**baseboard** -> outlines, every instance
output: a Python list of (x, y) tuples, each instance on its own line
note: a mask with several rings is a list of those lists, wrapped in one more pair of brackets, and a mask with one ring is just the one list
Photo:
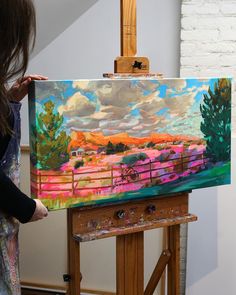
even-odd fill
[[(58, 286), (54, 286), (50, 285), (33, 283), (25, 282), (21, 282), (22, 290), (22, 295), (66, 295), (67, 293), (66, 287)], [(95, 290), (83, 289), (81, 291), (81, 295), (116, 295), (116, 293), (103, 291), (99, 290)]]
[(21, 282), (22, 294), (23, 295), (64, 295), (67, 293), (65, 287), (48, 285), (44, 284), (40, 284), (24, 282)]
[(82, 292), (81, 295), (116, 295), (116, 293), (103, 291), (93, 290), (86, 289), (82, 289), (81, 292)]

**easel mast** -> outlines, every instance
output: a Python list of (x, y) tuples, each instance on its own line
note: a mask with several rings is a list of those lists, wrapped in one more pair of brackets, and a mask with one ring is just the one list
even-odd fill
[(121, 33), (121, 38), (120, 42), (121, 46), (121, 56), (136, 56), (137, 50), (137, 21), (136, 14), (137, 16), (136, 9), (136, 0), (131, 0), (129, 1), (125, 0), (121, 0), (120, 5), (121, 11), (120, 16), (121, 22), (120, 20), (121, 26), (120, 25)]
[[(100, 206), (96, 206), (68, 209), (68, 252), (69, 274), (67, 278), (69, 283), (68, 295), (80, 295), (80, 242), (116, 236), (116, 253), (117, 295), (152, 295), (167, 265), (168, 265), (167, 281), (168, 289), (168, 295), (180, 295), (180, 224), (194, 221), (198, 218), (188, 212), (188, 193), (154, 198)], [(149, 71), (149, 60), (145, 57), (136, 57), (137, 46), (136, 31), (136, 0), (120, 0), (121, 8), (121, 56), (116, 58), (114, 67), (116, 75), (120, 76), (124, 75), (135, 76), (150, 76)], [(167, 241), (168, 247), (163, 251), (145, 290), (144, 289), (144, 230), (167, 227)], [(156, 74), (157, 77), (161, 75)]]
[(120, 38), (121, 52), (121, 56), (116, 58), (114, 66), (114, 72), (121, 74), (130, 74), (134, 75), (147, 74), (149, 73), (149, 62), (148, 58), (144, 57), (136, 57), (137, 49), (137, 19), (136, 17), (137, 13), (136, 0), (120, 0), (120, 33), (121, 31)]

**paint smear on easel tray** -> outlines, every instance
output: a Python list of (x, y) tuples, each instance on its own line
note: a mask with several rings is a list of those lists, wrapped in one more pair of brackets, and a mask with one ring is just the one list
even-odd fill
[(52, 210), (77, 206), (82, 206), (142, 198), (186, 191), (194, 189), (221, 185), (230, 183), (231, 121), (231, 80), (227, 78), (206, 78), (202, 79), (113, 79), (66, 81), (36, 81), (31, 84), (29, 104), (31, 160), (31, 189), (33, 197), (41, 199), (48, 208)]

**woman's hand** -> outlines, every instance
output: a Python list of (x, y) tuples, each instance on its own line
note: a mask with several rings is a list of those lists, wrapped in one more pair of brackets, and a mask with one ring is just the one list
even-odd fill
[(44, 76), (38, 75), (30, 75), (19, 79), (15, 82), (9, 90), (10, 99), (14, 100), (12, 101), (20, 102), (28, 93), (28, 86), (32, 80), (46, 80), (49, 78)]
[(46, 207), (44, 206), (40, 200), (36, 199), (37, 200), (33, 200), (36, 202), (36, 206), (35, 211), (30, 221), (31, 222), (40, 220), (48, 216), (48, 211)]

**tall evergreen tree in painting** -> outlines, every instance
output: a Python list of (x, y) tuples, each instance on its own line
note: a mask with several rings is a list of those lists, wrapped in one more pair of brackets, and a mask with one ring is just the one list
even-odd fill
[(231, 145), (231, 81), (228, 79), (219, 79), (214, 86), (214, 92), (209, 87), (208, 94), (204, 94), (203, 102), (200, 106), (200, 110), (202, 115), (203, 120), (200, 128), (203, 134), (207, 144), (206, 149), (206, 156), (210, 158), (212, 162), (226, 161), (230, 161)]
[(34, 136), (35, 140), (32, 145), (33, 153), (33, 158), (37, 157), (37, 161), (39, 165), (37, 168), (46, 170), (51, 169), (55, 169), (60, 168), (61, 165), (69, 160), (69, 155), (67, 150), (70, 139), (67, 135), (65, 131), (61, 130), (63, 122), (63, 116), (54, 111), (55, 104), (51, 101), (47, 101), (43, 106), (44, 112), (40, 113), (37, 117), (36, 123), (36, 127), (32, 129), (35, 134)]

